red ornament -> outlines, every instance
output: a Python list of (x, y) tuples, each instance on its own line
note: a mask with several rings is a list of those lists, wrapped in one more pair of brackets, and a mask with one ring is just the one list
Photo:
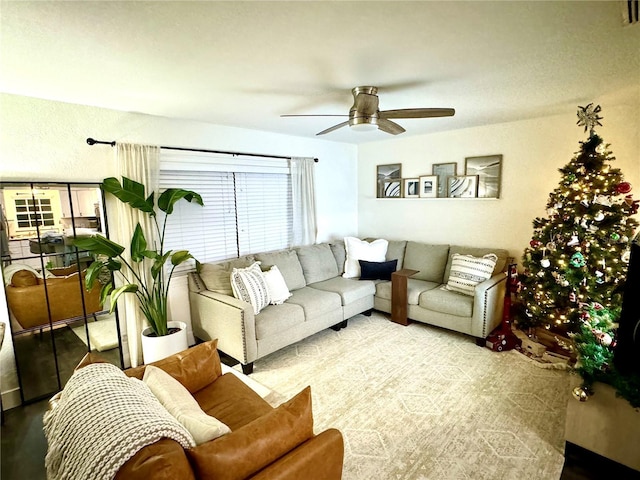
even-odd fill
[(541, 246), (542, 244), (543, 243), (538, 240), (532, 239), (530, 242), (530, 246), (533, 248), (537, 248)]
[(628, 182), (624, 181), (617, 185), (616, 190), (617, 192), (621, 194), (625, 194), (629, 193), (632, 189), (632, 185)]

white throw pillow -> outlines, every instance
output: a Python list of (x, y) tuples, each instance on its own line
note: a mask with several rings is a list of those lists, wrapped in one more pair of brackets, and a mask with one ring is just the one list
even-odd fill
[(446, 287), (449, 290), (473, 296), (474, 294), (476, 285), (490, 278), (492, 274), (497, 261), (497, 255), (493, 254), (487, 254), (480, 258), (469, 255), (453, 254), (449, 278)]
[(251, 266), (244, 268), (233, 268), (230, 278), (234, 297), (251, 304), (256, 315), (270, 303), (269, 293), (260, 267), (260, 262), (254, 262)]
[(159, 401), (173, 417), (189, 431), (198, 445), (214, 439), (231, 432), (228, 426), (214, 417), (206, 414), (186, 388), (169, 374), (157, 367), (150, 365), (145, 367), (143, 380)]
[(291, 295), (290, 291), (289, 291), (284, 278), (278, 267), (275, 264), (270, 270), (263, 272), (263, 277), (265, 281), (269, 295), (271, 304), (275, 305), (284, 303)]
[(353, 237), (344, 237), (346, 255), (346, 259), (343, 277), (348, 278), (356, 278), (360, 277), (360, 266), (358, 260), (363, 260), (371, 262), (382, 262), (386, 260), (386, 254), (388, 246), (388, 241), (383, 239), (378, 239), (370, 243), (366, 241)]

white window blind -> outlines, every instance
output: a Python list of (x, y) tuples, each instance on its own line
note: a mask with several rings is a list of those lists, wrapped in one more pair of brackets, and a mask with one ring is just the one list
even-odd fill
[[(293, 236), (293, 220), (291, 200), (291, 180), (286, 161), (267, 161), (263, 163), (253, 158), (246, 160), (236, 158), (232, 164), (227, 156), (217, 163), (218, 157), (212, 155), (176, 153), (166, 154), (162, 152), (159, 184), (161, 192), (167, 188), (181, 188), (195, 191), (202, 196), (204, 207), (182, 201), (176, 203), (174, 213), (169, 217), (165, 237), (165, 250), (187, 250), (202, 263), (232, 258), (242, 255), (290, 247)], [(194, 265), (185, 265), (181, 270), (190, 270)]]

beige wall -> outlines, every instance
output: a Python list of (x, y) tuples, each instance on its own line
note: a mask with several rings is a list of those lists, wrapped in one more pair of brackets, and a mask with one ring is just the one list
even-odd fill
[[(549, 193), (558, 186), (560, 179), (558, 169), (567, 164), (579, 149), (579, 142), (588, 138), (581, 127), (576, 126), (577, 117), (574, 112), (562, 115), (405, 138), (361, 145), (358, 152), (358, 204), (359, 236), (366, 237), (408, 238), (427, 242), (507, 248), (519, 263), (532, 234), (532, 221), (537, 216), (544, 216)], [(503, 154), (501, 199), (375, 199), (376, 168), (378, 164), (401, 163), (403, 177), (415, 177), (431, 173), (431, 164), (457, 162), (458, 173), (463, 173), (465, 157)], [(634, 198), (640, 198), (640, 116), (638, 106), (623, 106), (602, 104), (603, 126), (596, 129), (618, 159), (612, 165), (622, 169), (625, 179), (632, 182)]]

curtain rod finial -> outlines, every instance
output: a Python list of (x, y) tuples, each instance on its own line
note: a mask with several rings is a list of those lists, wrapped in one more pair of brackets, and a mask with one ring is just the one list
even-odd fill
[(87, 144), (90, 145), (94, 145), (96, 142), (96, 140), (92, 138), (87, 138), (86, 141)]

